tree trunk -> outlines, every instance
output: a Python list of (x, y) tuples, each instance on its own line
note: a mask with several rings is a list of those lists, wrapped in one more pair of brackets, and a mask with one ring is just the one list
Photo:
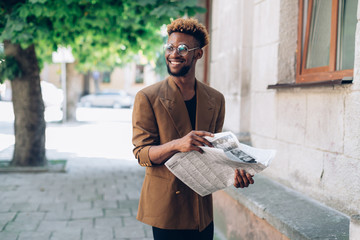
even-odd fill
[(88, 95), (90, 92), (90, 71), (86, 71), (88, 72), (84, 75), (84, 77), (83, 87), (82, 96)]
[(15, 119), (15, 147), (12, 160), (10, 165), (17, 166), (43, 166), (46, 164), (45, 143), (45, 134), (46, 124), (44, 118), (44, 105), (41, 92), (40, 82), (39, 69), (34, 46), (32, 45), (26, 49), (22, 49), (19, 44), (13, 44), (8, 41), (4, 41), (5, 53), (8, 56), (13, 56), (17, 61), (22, 73), (21, 77), (13, 79), (11, 82), (12, 92), (12, 97)]
[(67, 107), (66, 118), (68, 122), (76, 121), (76, 114), (77, 104), (81, 95), (83, 86), (84, 76), (75, 70), (76, 63), (68, 63), (69, 64), (66, 64), (67, 71), (66, 69), (67, 75), (67, 97), (66, 101)]

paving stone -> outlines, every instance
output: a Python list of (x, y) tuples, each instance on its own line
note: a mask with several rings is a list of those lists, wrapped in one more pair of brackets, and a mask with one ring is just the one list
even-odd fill
[(67, 220), (71, 219), (72, 211), (70, 210), (57, 210), (55, 211), (51, 211), (46, 213), (45, 219), (48, 220)]
[(119, 194), (115, 195), (111, 194), (104, 194), (103, 199), (103, 200), (107, 201), (116, 200), (128, 200), (127, 196), (125, 195), (127, 194)]
[(78, 229), (66, 228), (59, 231), (53, 232), (53, 234), (51, 236), (50, 240), (81, 240), (81, 229)]
[(100, 228), (109, 226), (110, 227), (116, 227), (114, 228), (123, 227), (123, 225), (124, 227), (122, 218), (116, 217), (118, 218), (112, 218), (108, 217), (106, 218), (96, 218), (95, 221), (95, 228)]
[(51, 233), (52, 232), (21, 232), (18, 239), (16, 240), (49, 240)]
[(0, 207), (0, 212), (9, 212), (11, 207), (13, 204), (11, 203), (5, 203), (1, 201), (0, 202), (1, 202)]
[(79, 220), (71, 220), (67, 222), (67, 226), (70, 227), (76, 228), (89, 229), (93, 228), (94, 224), (94, 220), (92, 219), (81, 219)]
[(130, 209), (105, 209), (105, 216), (108, 217), (116, 217), (127, 216), (131, 216), (131, 213)]
[(96, 193), (91, 193), (93, 194), (79, 194), (79, 200), (82, 201), (87, 201), (100, 200), (104, 199), (103, 195), (100, 195)]
[(42, 212), (21, 212), (17, 214), (15, 221), (24, 221), (22, 222), (31, 221), (38, 221), (43, 220), (46, 214)]
[(66, 209), (69, 210), (80, 210), (91, 209), (92, 207), (92, 205), (90, 201), (88, 202), (80, 202), (76, 201), (78, 202), (68, 202), (66, 205)]
[(33, 203), (40, 204), (56, 202), (56, 195), (52, 196), (45, 196), (41, 197), (37, 196), (31, 197), (27, 200), (29, 203)]
[(5, 230), (6, 231), (12, 232), (29, 231), (35, 231), (37, 228), (40, 222), (40, 220), (36, 221), (27, 220), (26, 222), (22, 221), (16, 221), (10, 222), (6, 225)]
[(52, 203), (44, 203), (40, 204), (39, 211), (54, 211), (58, 212), (66, 210), (65, 209), (65, 203), (56, 203), (50, 202)]
[(138, 209), (133, 210), (134, 209), (131, 209), (132, 211), (132, 216), (137, 216)]
[[(33, 193), (28, 200), (28, 202), (37, 203), (42, 203), (49, 202), (50, 199), (54, 199), (56, 195), (52, 196), (45, 192), (44, 191), (42, 187), (39, 187), (35, 189), (22, 190), (25, 191), (31, 191)], [(23, 191), (21, 190), (19, 189), (19, 191)], [(35, 182), (34, 184), (36, 184)]]
[(14, 203), (11, 208), (10, 211), (18, 211), (27, 212), (25, 211), (33, 212), (37, 211), (38, 207), (39, 209), (39, 204), (37, 203), (33, 203), (24, 202), (20, 203)]
[(94, 201), (93, 204), (94, 208), (109, 209), (113, 209), (118, 207), (117, 201), (115, 200), (109, 201), (97, 200), (99, 201)]
[(143, 229), (139, 229), (139, 227), (123, 227), (121, 228), (115, 228), (115, 237), (118, 238), (145, 238), (145, 230)]
[(17, 238), (19, 234), (16, 232), (10, 232), (2, 231), (4, 232), (0, 232), (0, 239), (3, 240), (13, 240), (17, 239)]
[(42, 232), (53, 231), (60, 231), (66, 227), (67, 225), (67, 221), (53, 221), (45, 220), (41, 222), (37, 230), (38, 231)]
[(112, 228), (107, 227), (107, 228), (86, 229), (84, 229), (82, 236), (83, 239), (90, 240), (109, 240), (114, 238), (114, 232)]
[(3, 198), (2, 202), (5, 203), (19, 203), (28, 202), (30, 196), (25, 194), (25, 193), (16, 192), (12, 192), (10, 193), (4, 192)]
[(146, 225), (147, 224), (142, 224), (143, 228), (145, 231), (146, 238), (147, 237), (153, 237), (152, 230), (152, 226)]
[(40, 222), (44, 217), (44, 213), (40, 213), (24, 212), (25, 213), (20, 213), (16, 216), (15, 220), (8, 223), (5, 228), (5, 231), (17, 232), (21, 230), (22, 231), (35, 231), (38, 226)]
[(140, 191), (135, 191), (137, 192), (129, 192), (125, 195), (127, 195), (127, 199), (134, 200), (134, 199), (136, 200), (140, 198)]
[(132, 226), (141, 226), (144, 224), (142, 223), (135, 218), (136, 217), (132, 216), (130, 217), (125, 217), (121, 218), (123, 219), (123, 222), (125, 227)]
[(139, 200), (137, 199), (133, 200), (135, 199), (131, 200), (125, 200), (119, 201), (119, 207), (122, 208), (126, 208), (137, 209), (138, 207)]
[(102, 209), (91, 209), (87, 210), (73, 210), (73, 213), (72, 218), (75, 219), (92, 218), (101, 217), (103, 216), (103, 212)]
[(76, 194), (72, 193), (68, 193), (64, 194), (63, 193), (59, 194), (56, 198), (55, 201), (60, 202), (74, 202), (79, 200), (78, 196)]
[(120, 193), (120, 189), (119, 191), (118, 186), (113, 186), (109, 188), (101, 188), (101, 190), (98, 186), (96, 192), (97, 194), (105, 196), (106, 195), (119, 195)]
[(2, 228), (2, 226), (11, 221), (14, 220), (15, 216), (16, 216), (16, 212), (9, 212), (5, 213), (0, 213), (0, 231)]

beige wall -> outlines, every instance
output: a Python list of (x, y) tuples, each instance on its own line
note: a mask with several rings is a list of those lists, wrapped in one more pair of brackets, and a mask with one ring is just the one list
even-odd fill
[(53, 83), (53, 84), (59, 88), (61, 88), (61, 65), (59, 64), (45, 64), (44, 67), (41, 72), (40, 75), (41, 80), (42, 80)]
[(226, 1), (212, 0), (211, 31), (211, 54), (210, 69), (210, 85), (221, 91), (224, 95), (226, 100), (226, 119), (224, 128), (230, 130), (239, 135), (242, 140), (247, 141), (246, 137), (249, 133), (250, 127), (250, 88), (252, 61), (252, 45), (253, 3), (252, 1), (244, 1), (230, 0)]
[(360, 212), (360, 131), (360, 27), (358, 23), (353, 84), (331, 87), (296, 88), (282, 90), (270, 90), (266, 88), (270, 84), (295, 82), (295, 64), (297, 32), (298, 0), (279, 0), (227, 1), (213, 0), (212, 4), (211, 61), (211, 85), (223, 92), (227, 102), (227, 110), (225, 128), (238, 133), (249, 132), (253, 146), (257, 147), (277, 149), (277, 154), (272, 164), (263, 174), (345, 213), (350, 215)]

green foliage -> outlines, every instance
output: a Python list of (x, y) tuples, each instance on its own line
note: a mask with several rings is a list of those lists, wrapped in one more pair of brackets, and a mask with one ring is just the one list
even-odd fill
[(95, 67), (104, 69), (131, 61), (135, 55), (141, 52), (150, 59), (155, 59), (159, 48), (162, 44), (161, 25), (170, 23), (171, 19), (186, 15), (191, 16), (198, 12), (203, 12), (207, 10), (197, 6), (197, 0), (121, 0), (116, 1), (110, 0), (32, 0), (8, 1), (0, 1), (0, 41), (9, 40), (13, 43), (19, 43), (24, 49), (30, 45), (35, 44), (37, 54), (40, 63), (49, 61), (51, 57), (51, 52), (56, 50), (59, 45), (72, 47), (74, 56), (80, 69), (85, 72)]
[(4, 52), (0, 50), (0, 83), (3, 83), (6, 79), (12, 80), (17, 77), (21, 77), (21, 72), (17, 62), (14, 58), (9, 56), (5, 56)]
[[(165, 77), (167, 73), (167, 69), (166, 62), (163, 49), (161, 46), (161, 50), (157, 51), (157, 53), (155, 59), (155, 63), (156, 67), (155, 70), (156, 74), (158, 74), (161, 78), (161, 79), (165, 78)], [(165, 44), (167, 40), (167, 37), (164, 36), (162, 39), (163, 44)]]

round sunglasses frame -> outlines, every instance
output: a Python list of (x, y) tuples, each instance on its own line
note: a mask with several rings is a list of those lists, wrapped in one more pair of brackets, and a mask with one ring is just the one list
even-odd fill
[(179, 54), (181, 56), (185, 56), (191, 51), (198, 49), (200, 49), (200, 47), (197, 47), (189, 49), (189, 47), (187, 45), (183, 44), (181, 44), (177, 47), (171, 44), (165, 44), (164, 47), (164, 51), (169, 54), (172, 54), (176, 49), (177, 54)]

